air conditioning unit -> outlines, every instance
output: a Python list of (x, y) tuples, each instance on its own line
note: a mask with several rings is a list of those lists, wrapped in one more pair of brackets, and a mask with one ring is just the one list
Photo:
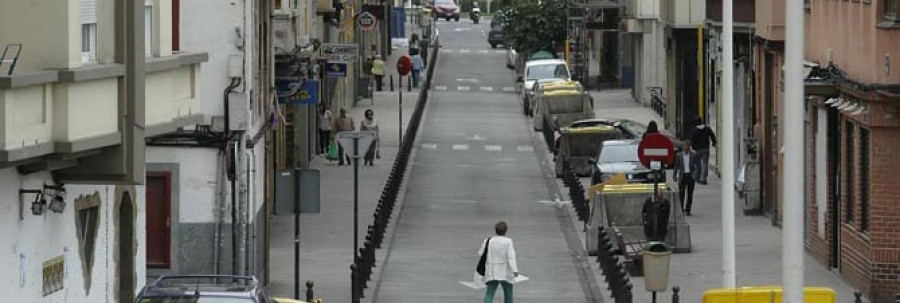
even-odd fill
[(276, 55), (279, 54), (285, 54), (282, 52), (291, 52), (297, 44), (295, 31), (291, 19), (283, 20), (279, 19), (272, 20), (273, 36), (273, 43), (276, 49), (275, 50)]
[(245, 131), (249, 129), (249, 102), (247, 94), (243, 93), (232, 93), (228, 95), (229, 118), (229, 126), (231, 131)]

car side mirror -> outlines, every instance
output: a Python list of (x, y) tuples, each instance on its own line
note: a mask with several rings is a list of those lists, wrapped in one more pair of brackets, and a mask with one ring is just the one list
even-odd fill
[(524, 82), (524, 80), (522, 76), (518, 76), (516, 79), (516, 82)]

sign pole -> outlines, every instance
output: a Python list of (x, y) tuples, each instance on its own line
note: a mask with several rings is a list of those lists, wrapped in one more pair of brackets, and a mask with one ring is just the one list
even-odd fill
[[(294, 190), (295, 194), (294, 209), (294, 298), (298, 300), (300, 299), (300, 224), (300, 199), (299, 186), (294, 185)], [(298, 178), (299, 176), (299, 170), (294, 170)]]
[[(353, 227), (353, 264), (356, 264), (358, 247), (358, 197), (358, 179), (359, 141), (359, 137), (353, 137), (353, 153), (354, 177), (354, 189), (353, 212), (354, 216)], [(357, 291), (358, 285), (356, 277), (351, 273), (352, 302), (358, 303), (359, 299), (357, 295)], [(342, 157), (345, 155), (340, 155), (338, 156)]]
[[(402, 89), (398, 89), (399, 95), (399, 105), (398, 109), (399, 117), (398, 121), (399, 125), (398, 137), (398, 141), (402, 146), (403, 138), (403, 106)], [(399, 76), (401, 84), (402, 82), (402, 76), (403, 75)]]

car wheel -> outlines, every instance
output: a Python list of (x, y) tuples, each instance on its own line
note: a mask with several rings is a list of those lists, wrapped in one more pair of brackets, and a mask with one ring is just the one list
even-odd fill
[(455, 21), (458, 22), (459, 22), (459, 18), (460, 19), (458, 15), (455, 17)]
[(494, 50), (497, 46), (497, 44), (493, 43), (491, 45), (492, 50), (493, 48)]
[(452, 19), (450, 17), (446, 17), (446, 21), (450, 22), (449, 21)]

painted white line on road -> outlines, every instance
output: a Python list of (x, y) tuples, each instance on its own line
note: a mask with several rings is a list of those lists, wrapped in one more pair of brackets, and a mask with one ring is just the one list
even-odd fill
[(472, 51), (468, 49), (460, 49), (459, 52), (462, 53), (469, 53)]
[(447, 90), (447, 86), (435, 86), (434, 89), (438, 91), (445, 91)]
[(497, 53), (504, 53), (507, 51), (503, 50), (495, 50), (492, 52)]
[(450, 53), (454, 51), (451, 49), (442, 49), (441, 52), (444, 53)]
[(480, 203), (480, 201), (472, 200), (450, 200), (449, 203), (466, 204), (475, 204)]
[(488, 50), (479, 50), (479, 53), (487, 53), (490, 51)]
[(420, 146), (424, 149), (436, 150), (437, 149), (437, 145), (436, 144), (424, 143)]
[(458, 86), (458, 91), (469, 91), (470, 89), (470, 87), (468, 86)]
[(454, 144), (453, 146), (452, 144), (452, 149), (455, 150), (467, 150), (469, 149), (469, 145), (465, 144)]
[(534, 150), (532, 146), (517, 146), (517, 151), (520, 152), (533, 152)]
[(483, 86), (479, 88), (481, 89), (479, 90), (484, 91), (489, 91), (487, 92), (493, 91), (493, 87), (487, 87)]
[(504, 92), (514, 92), (515, 90), (515, 88), (513, 87), (503, 87), (502, 90)]
[(502, 146), (498, 145), (485, 145), (485, 150), (488, 151), (502, 151)]

